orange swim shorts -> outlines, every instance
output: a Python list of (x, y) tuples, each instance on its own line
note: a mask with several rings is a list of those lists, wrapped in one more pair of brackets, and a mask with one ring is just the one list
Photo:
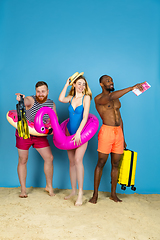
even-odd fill
[(122, 154), (124, 149), (124, 138), (122, 128), (119, 126), (111, 126), (105, 125), (103, 124), (100, 129), (99, 133), (98, 134), (98, 147), (97, 151), (106, 154), (110, 154), (108, 153), (114, 152), (112, 153)]

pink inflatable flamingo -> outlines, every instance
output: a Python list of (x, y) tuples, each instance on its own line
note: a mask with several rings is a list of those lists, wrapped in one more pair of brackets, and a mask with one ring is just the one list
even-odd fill
[[(43, 118), (44, 114), (48, 114), (50, 118), (51, 125), (53, 129), (53, 142), (57, 148), (64, 150), (68, 150), (72, 149), (77, 148), (77, 147), (76, 143), (74, 146), (74, 141), (71, 141), (71, 140), (74, 135), (68, 136), (65, 135), (65, 131), (67, 123), (68, 123), (69, 119), (66, 120), (59, 125), (57, 117), (53, 109), (52, 109), (48, 107), (41, 107), (43, 108), (39, 109), (35, 116), (34, 122), (34, 126), (37, 132), (45, 134), (48, 133), (48, 129), (46, 129), (44, 124), (43, 122)], [(97, 118), (97, 117), (92, 114), (89, 114), (88, 120), (81, 133), (81, 144), (77, 146), (80, 146), (91, 139), (97, 131), (99, 126), (99, 122)]]

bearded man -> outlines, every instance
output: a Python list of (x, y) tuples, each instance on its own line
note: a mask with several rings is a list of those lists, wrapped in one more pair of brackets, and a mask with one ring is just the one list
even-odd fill
[(111, 174), (111, 194), (110, 199), (116, 202), (121, 202), (121, 200), (117, 197), (116, 192), (117, 181), (118, 175), (118, 168), (120, 159), (126, 144), (124, 140), (123, 129), (123, 124), (121, 116), (120, 111), (121, 104), (119, 100), (122, 96), (136, 88), (138, 88), (141, 92), (143, 89), (142, 84), (136, 84), (135, 86), (126, 88), (118, 91), (114, 91), (114, 85), (113, 80), (109, 75), (104, 75), (99, 78), (100, 85), (102, 89), (102, 93), (101, 93), (94, 98), (96, 108), (103, 122), (103, 124), (100, 129), (98, 136), (98, 161), (97, 165), (95, 169), (94, 182), (94, 192), (92, 197), (89, 202), (93, 203), (97, 203), (98, 195), (98, 190), (102, 174), (103, 168), (108, 158), (109, 154), (111, 154), (111, 163), (112, 167)]
[[(26, 190), (26, 185), (27, 165), (29, 149), (31, 146), (37, 150), (43, 159), (44, 161), (44, 171), (46, 179), (46, 185), (45, 190), (49, 193), (50, 197), (55, 195), (53, 191), (52, 183), (53, 175), (53, 157), (49, 143), (46, 136), (36, 136), (30, 135), (30, 139), (24, 139), (18, 135), (18, 131), (16, 129), (16, 146), (18, 150), (19, 161), (18, 164), (18, 175), (21, 187), (21, 192), (19, 196), (19, 197), (24, 198), (28, 197)], [(45, 106), (53, 108), (56, 114), (56, 108), (55, 104), (52, 100), (48, 99), (48, 96), (49, 92), (47, 83), (42, 81), (38, 81), (40, 82), (37, 82), (35, 87), (36, 91), (36, 95), (34, 96), (29, 96), (25, 97), (25, 95), (18, 93), (16, 93), (17, 97), (16, 98), (19, 102), (21, 99), (20, 95), (23, 95), (24, 99), (24, 103), (26, 110), (26, 117), (28, 121), (34, 122), (34, 118), (37, 112), (40, 108)], [(45, 115), (43, 120), (46, 121), (49, 115)]]

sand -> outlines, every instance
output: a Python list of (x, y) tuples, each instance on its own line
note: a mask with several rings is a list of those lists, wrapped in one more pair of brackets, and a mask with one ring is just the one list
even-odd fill
[(99, 192), (99, 198), (97, 204), (92, 204), (88, 202), (91, 196), (93, 191), (84, 191), (83, 204), (84, 205), (77, 207), (73, 205), (76, 199), (75, 195), (71, 200), (64, 200), (65, 196), (71, 192), (68, 190), (54, 189), (56, 196), (51, 197), (41, 188), (27, 188), (28, 198), (24, 199), (19, 198), (20, 188), (0, 188), (0, 240), (15, 239), (37, 240), (68, 239), (107, 240), (134, 240), (132, 239), (141, 240), (160, 240), (160, 195), (157, 194), (145, 195), (135, 193), (130, 195), (122, 194), (117, 195), (124, 201), (121, 203), (115, 203), (109, 199), (109, 193), (105, 192)]

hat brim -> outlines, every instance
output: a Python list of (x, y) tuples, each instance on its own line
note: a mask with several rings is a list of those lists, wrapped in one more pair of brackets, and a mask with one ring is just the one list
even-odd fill
[(73, 78), (69, 84), (70, 85), (72, 85), (76, 79), (84, 74), (84, 72), (79, 73), (74, 79)]

